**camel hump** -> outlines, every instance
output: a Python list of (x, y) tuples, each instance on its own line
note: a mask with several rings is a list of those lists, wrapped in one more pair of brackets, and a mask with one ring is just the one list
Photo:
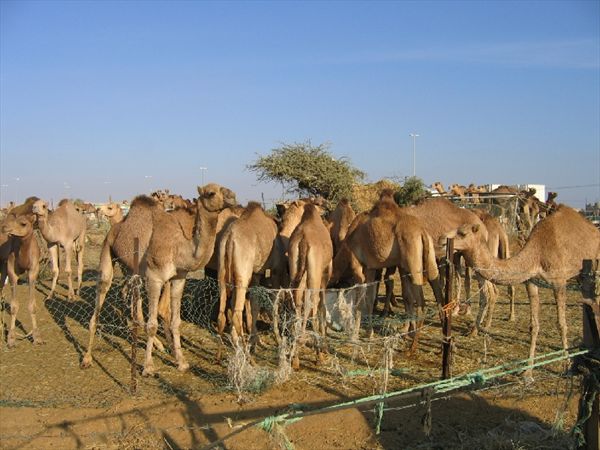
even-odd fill
[(58, 204), (58, 207), (65, 205), (71, 202), (70, 201), (69, 199), (61, 199)]
[(157, 206), (157, 201), (154, 199), (145, 195), (140, 195), (135, 197), (131, 203), (130, 208), (132, 209), (136, 207), (142, 207), (151, 208)]
[(252, 213), (257, 210), (263, 210), (262, 205), (258, 202), (254, 201), (250, 201), (243, 212), (242, 215), (248, 215)]

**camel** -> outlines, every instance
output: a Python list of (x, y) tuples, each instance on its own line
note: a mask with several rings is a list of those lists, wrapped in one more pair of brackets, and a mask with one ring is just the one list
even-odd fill
[(447, 196), (448, 194), (444, 187), (442, 183), (438, 181), (437, 181), (432, 184), (432, 188), (435, 189), (440, 196)]
[(118, 203), (110, 202), (111, 203), (104, 204), (97, 208), (96, 212), (103, 215), (108, 218), (110, 225), (113, 226), (117, 223), (123, 222), (124, 217), (123, 212), (121, 207)]
[[(274, 218), (266, 214), (258, 202), (250, 202), (239, 218), (228, 227), (222, 236), (219, 249), (218, 279), (220, 296), (219, 313), (217, 325), (219, 333), (222, 337), (226, 323), (225, 311), (229, 295), (233, 292), (232, 336), (235, 344), (243, 334), (243, 312), (246, 307), (246, 324), (253, 340), (257, 337), (256, 320), (258, 313), (257, 307), (246, 299), (247, 290), (250, 284), (258, 284), (260, 277), (268, 268), (271, 272), (271, 276), (274, 280), (274, 287), (279, 287), (283, 285), (284, 278), (285, 258), (283, 245), (278, 234), (277, 224)], [(217, 359), (221, 356), (219, 348)]]
[[(44, 344), (37, 325), (34, 289), (39, 272), (40, 250), (34, 232), (34, 225), (35, 217), (31, 215), (18, 215), (10, 214), (2, 224), (2, 233), (9, 236), (10, 251), (7, 260), (7, 271), (11, 286), (10, 309), (10, 323), (7, 340), (7, 344), (10, 349), (16, 345), (15, 332), (15, 326), (19, 305), (16, 293), (16, 288), (19, 276), (27, 272), (29, 292), (29, 298), (28, 309), (30, 314), (32, 326), (32, 335), (34, 344)], [(0, 291), (4, 283), (4, 273), (0, 282)]]
[(12, 216), (15, 217), (22, 215), (32, 215), (32, 205), (40, 198), (36, 197), (28, 197), (22, 205), (16, 206), (12, 201), (10, 211), (0, 224), (0, 296), (1, 298), (2, 291), (8, 275), (7, 269), (8, 259), (11, 253), (12, 244), (12, 240), (9, 234), (2, 231), (2, 224)]
[(281, 220), (279, 228), (279, 233), (286, 252), (288, 251), (290, 237), (296, 227), (300, 222), (303, 214), (305, 205), (312, 202), (310, 199), (298, 199), (290, 202), (276, 205), (279, 217), (281, 217)]
[(132, 202), (130, 211), (125, 220), (112, 228), (105, 240), (101, 254), (95, 311), (90, 321), (88, 349), (82, 361), (82, 368), (90, 367), (92, 359), (92, 350), (97, 318), (111, 283), (113, 274), (112, 255), (116, 256), (126, 268), (133, 269), (134, 251), (133, 244), (135, 238), (139, 240), (140, 273), (145, 277), (149, 305), (146, 325), (147, 339), (143, 376), (155, 374), (152, 351), (158, 325), (159, 297), (167, 291), (170, 298), (170, 333), (172, 337), (172, 345), (179, 371), (184, 371), (190, 368), (182, 353), (179, 330), (180, 322), (180, 303), (187, 272), (202, 269), (211, 257), (214, 247), (218, 214), (222, 209), (236, 204), (234, 192), (213, 183), (198, 188), (199, 197), (194, 208), (181, 208), (166, 213), (158, 202), (146, 196), (139, 196)]
[[(68, 299), (73, 299), (81, 287), (83, 268), (83, 262), (86, 228), (86, 218), (78, 211), (70, 200), (62, 200), (54, 211), (49, 211), (47, 202), (38, 199), (32, 206), (32, 211), (36, 215), (38, 228), (46, 241), (50, 255), (53, 277), (50, 291), (47, 296), (47, 300), (53, 297), (59, 274), (59, 246), (62, 246), (65, 252), (65, 270), (68, 282)], [(71, 258), (74, 249), (77, 261), (77, 289), (73, 289), (71, 273)]]
[(331, 214), (329, 218), (331, 225), (330, 233), (334, 251), (334, 255), (339, 248), (341, 243), (344, 239), (353, 220), (356, 215), (349, 202), (348, 199), (345, 198), (340, 200), (336, 208)]
[(558, 206), (558, 205), (555, 200), (558, 194), (555, 192), (548, 192), (546, 203), (546, 209), (548, 214), (552, 213)]
[[(561, 204), (555, 212), (536, 224), (522, 249), (514, 256), (505, 260), (494, 258), (481, 235), (482, 227), (475, 225), (463, 226), (447, 235), (454, 238), (455, 248), (462, 251), (465, 258), (483, 277), (495, 283), (509, 285), (526, 282), (531, 311), (531, 334), (529, 358), (532, 365), (535, 354), (536, 344), (539, 329), (539, 303), (538, 288), (531, 280), (541, 278), (552, 286), (558, 313), (558, 324), (564, 349), (568, 349), (566, 314), (566, 282), (581, 272), (583, 261), (587, 259), (600, 259), (600, 231), (573, 209)], [(531, 378), (532, 368), (525, 370), (525, 377)]]
[(458, 197), (462, 200), (464, 200), (467, 192), (467, 188), (465, 186), (459, 185), (455, 183), (450, 186), (449, 187), (449, 194), (452, 196)]
[[(487, 244), (490, 254), (496, 258), (505, 259), (510, 258), (510, 248), (508, 236), (506, 232), (497, 219), (485, 211), (478, 209), (473, 209), (472, 212), (476, 214), (480, 219), (485, 227), (488, 235)], [(480, 278), (478, 274), (477, 276), (480, 287), (480, 306), (475, 323), (470, 333), (471, 337), (477, 335), (479, 329), (488, 330), (491, 326), (493, 312), (498, 294), (496, 286), (488, 281)], [(515, 292), (513, 286), (509, 286), (508, 291), (510, 302), (510, 308), (509, 321), (515, 321)], [(486, 326), (482, 326), (483, 319), (487, 312)], [(470, 286), (470, 282), (468, 287), (466, 287), (467, 298), (469, 298)], [(465, 276), (467, 281), (469, 277), (468, 272)], [(465, 269), (470, 272), (470, 266)], [(489, 299), (487, 302), (486, 294)]]
[[(319, 208), (313, 204), (306, 204), (300, 222), (294, 230), (290, 238), (288, 252), (289, 271), (297, 318), (302, 320), (300, 335), (304, 335), (309, 314), (312, 318), (313, 330), (321, 335), (324, 340), (326, 336), (326, 320), (325, 305), (323, 296), (332, 272), (333, 245), (329, 231), (321, 218)], [(292, 362), (295, 369), (299, 369), (299, 360), (297, 351)], [(317, 363), (321, 358), (320, 345), (316, 345)]]
[[(438, 305), (443, 301), (438, 269), (435, 256), (434, 243), (420, 219), (405, 212), (408, 208), (401, 208), (394, 202), (391, 192), (384, 191), (379, 200), (361, 223), (349, 233), (340, 250), (334, 259), (332, 280), (336, 281), (349, 264), (357, 280), (361, 283), (374, 281), (375, 269), (399, 267), (407, 310), (412, 314), (415, 305), (419, 308), (424, 307), (422, 288), (423, 282), (426, 278), (431, 284)], [(417, 345), (418, 333), (413, 342), (413, 350)]]
[(241, 206), (238, 205), (226, 208), (219, 212), (218, 217), (216, 231), (216, 236), (214, 249), (211, 257), (205, 268), (205, 274), (210, 277), (216, 279), (218, 278), (219, 249), (222, 238), (229, 225), (239, 218), (243, 212), (245, 208)]

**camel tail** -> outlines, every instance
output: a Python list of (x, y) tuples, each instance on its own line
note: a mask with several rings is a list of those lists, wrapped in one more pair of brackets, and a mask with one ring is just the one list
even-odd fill
[(433, 280), (437, 279), (439, 275), (439, 271), (435, 255), (435, 251), (432, 238), (426, 233), (422, 233), (423, 257), (423, 266), (427, 272), (427, 280)]
[(301, 241), (298, 247), (298, 252), (297, 259), (295, 262), (297, 271), (293, 280), (292, 279), (293, 286), (298, 287), (307, 269), (307, 265), (306, 265), (308, 257), (308, 246), (305, 241)]

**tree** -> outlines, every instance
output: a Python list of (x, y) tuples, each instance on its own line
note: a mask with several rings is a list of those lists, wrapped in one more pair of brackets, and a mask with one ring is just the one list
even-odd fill
[(431, 195), (425, 187), (424, 182), (420, 178), (412, 176), (406, 179), (404, 183), (396, 193), (395, 192), (394, 198), (398, 205), (403, 206), (413, 205), (422, 199)]
[(344, 197), (350, 197), (352, 193), (352, 186), (364, 179), (365, 173), (354, 167), (348, 158), (344, 157), (336, 159), (329, 151), (329, 144), (312, 145), (310, 141), (302, 143), (284, 144), (278, 148), (272, 149), (270, 155), (260, 157), (246, 168), (256, 173), (259, 181), (266, 182), (271, 181), (281, 183), (287, 193), (296, 193), (300, 196), (322, 196), (331, 206)]

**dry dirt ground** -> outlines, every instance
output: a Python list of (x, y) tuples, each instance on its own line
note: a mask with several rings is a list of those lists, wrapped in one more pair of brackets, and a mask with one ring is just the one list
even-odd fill
[[(155, 363), (160, 373), (154, 378), (140, 378), (140, 366), (143, 356), (143, 333), (138, 340), (138, 391), (131, 395), (131, 347), (119, 285), (115, 284), (100, 320), (103, 325), (98, 337), (93, 368), (83, 370), (78, 367), (87, 344), (87, 325), (93, 309), (95, 270), (100, 238), (88, 243), (85, 286), (78, 300), (67, 301), (64, 277), (55, 298), (44, 301), (50, 282), (42, 279), (37, 286), (38, 318), (46, 344), (35, 347), (28, 336), (30, 325), (26, 304), (27, 286), (17, 286), (22, 305), (17, 319), (21, 338), (14, 349), (7, 349), (3, 334), (0, 356), (0, 449), (152, 449), (201, 448), (258, 419), (288, 411), (293, 404), (313, 408), (380, 393), (383, 385), (382, 350), (384, 343), (379, 327), (373, 340), (362, 339), (360, 346), (350, 344), (331, 331), (332, 351), (321, 365), (315, 365), (312, 351), (302, 352), (301, 369), (280, 385), (266, 381), (240, 396), (228, 381), (226, 360), (221, 366), (215, 363), (217, 342), (210, 326), (210, 295), (199, 281), (190, 280), (184, 300), (182, 333), (184, 350), (192, 369), (184, 374), (178, 373), (169, 354), (156, 352)], [(281, 427), (276, 425), (270, 433), (252, 426), (220, 444), (220, 448), (237, 449), (286, 448), (307, 449), (446, 448), (567, 448), (571, 442), (569, 432), (576, 420), (580, 378), (562, 377), (566, 364), (558, 362), (534, 371), (535, 382), (526, 385), (518, 375), (507, 375), (475, 390), (455, 394), (430, 403), (431, 433), (423, 432), (427, 406), (418, 399), (386, 402), (380, 433), (376, 435), (373, 405), (312, 416)], [(517, 288), (517, 321), (509, 323), (506, 289), (502, 288), (490, 336), (464, 337), (472, 320), (470, 316), (455, 317), (453, 331), (455, 337), (454, 376), (526, 358), (528, 352), (529, 308), (523, 286)], [(441, 332), (436, 315), (427, 320), (419, 350), (412, 356), (405, 355), (402, 344), (394, 355), (394, 368), (388, 380), (387, 392), (439, 380), (441, 363)], [(560, 338), (555, 324), (556, 310), (549, 290), (541, 290), (543, 299), (538, 353), (550, 352), (560, 348)], [(577, 303), (580, 293), (569, 292), (568, 312), (569, 342), (577, 346), (581, 336), (581, 307)], [(258, 349), (255, 366), (274, 370), (277, 365), (277, 350), (268, 330), (262, 331), (264, 347)], [(2, 319), (4, 331), (8, 322), (8, 288), (4, 290)]]

